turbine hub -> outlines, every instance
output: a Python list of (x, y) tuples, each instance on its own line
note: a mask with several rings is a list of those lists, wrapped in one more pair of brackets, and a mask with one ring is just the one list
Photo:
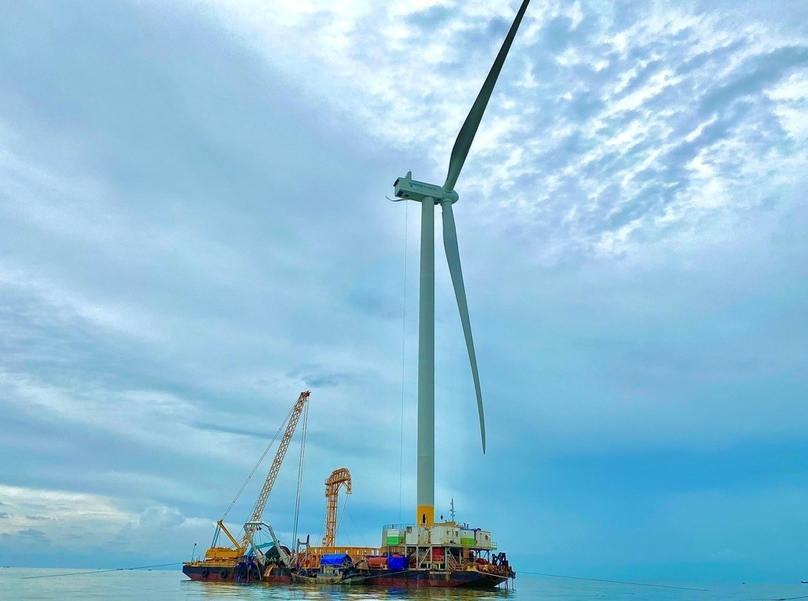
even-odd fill
[(440, 202), (449, 202), (452, 204), (456, 203), (459, 198), (458, 193), (454, 190), (446, 191), (448, 190), (443, 189), (443, 197)]

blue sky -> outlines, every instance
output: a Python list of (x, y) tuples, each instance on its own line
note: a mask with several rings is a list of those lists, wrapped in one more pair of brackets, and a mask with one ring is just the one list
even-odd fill
[[(351, 469), (354, 484), (340, 538), (345, 544), (377, 545), (382, 524), (410, 520), (415, 498), (415, 372), (418, 207), (388, 202), (393, 180), (411, 168), (414, 178), (442, 183), (452, 144), (517, 8), (517, 2), (200, 2), (120, 2), (4, 3), (0, 10), (0, 515), (0, 565), (116, 566), (184, 560), (195, 543), (205, 549), (218, 519), (302, 389), (312, 389), (301, 526), (316, 539), (322, 534), (325, 477), (339, 466)], [(480, 452), (473, 389), (449, 278), (439, 254), (437, 274), (437, 512), (446, 514), (453, 498), (461, 520), (489, 529), (520, 570), (607, 578), (795, 581), (806, 577), (808, 482), (808, 256), (805, 164), (808, 157), (808, 10), (802, 2), (741, 3), (534, 2), (519, 32), (457, 186), (456, 222), (487, 413), (488, 454)], [(296, 473), (293, 447), (264, 516), (289, 537)], [(258, 494), (256, 481), (229, 517), (236, 528)]]

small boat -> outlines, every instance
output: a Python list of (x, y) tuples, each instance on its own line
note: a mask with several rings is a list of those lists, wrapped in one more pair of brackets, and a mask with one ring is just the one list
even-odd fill
[(346, 584), (346, 577), (341, 574), (334, 574), (320, 573), (308, 574), (304, 572), (291, 572), (291, 581), (298, 584), (319, 585), (329, 585)]
[(346, 553), (333, 553), (324, 555), (320, 559), (320, 565), (319, 569), (300, 569), (292, 572), (291, 576), (292, 582), (298, 583), (323, 585), (324, 584), (343, 584), (347, 583), (353, 571), (354, 565), (350, 556)]

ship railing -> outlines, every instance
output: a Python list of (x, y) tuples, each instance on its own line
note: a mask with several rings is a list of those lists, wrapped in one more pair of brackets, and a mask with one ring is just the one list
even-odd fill
[(352, 561), (356, 562), (367, 556), (377, 556), (381, 554), (382, 550), (378, 547), (360, 547), (344, 546), (322, 547), (315, 547), (311, 546), (300, 564), (306, 567), (318, 567), (321, 559), (323, 555), (332, 554), (346, 554), (351, 557)]
[(414, 524), (391, 524), (383, 526), (383, 530), (397, 529), (398, 530), (404, 530), (408, 527), (414, 527)]

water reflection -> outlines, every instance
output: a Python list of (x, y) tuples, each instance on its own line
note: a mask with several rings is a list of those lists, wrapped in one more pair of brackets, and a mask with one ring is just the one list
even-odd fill
[(374, 601), (378, 600), (403, 601), (421, 601), (430, 600), (453, 601), (497, 601), (515, 597), (515, 591), (503, 589), (485, 590), (427, 588), (421, 589), (388, 589), (368, 587), (311, 586), (299, 585), (253, 585), (249, 586), (219, 583), (201, 583), (188, 581), (185, 585), (194, 587), (200, 598), (213, 599), (258, 599), (270, 601)]
[(234, 599), (249, 601), (493, 601), (505, 600), (514, 601), (755, 601), (782, 599), (806, 599), (806, 585), (796, 584), (777, 585), (765, 584), (714, 584), (701, 586), (669, 583), (620, 583), (558, 577), (516, 579), (515, 590), (480, 591), (457, 589), (426, 589), (408, 590), (365, 588), (241, 585), (192, 582), (178, 572), (90, 571), (9, 568), (0, 570), (0, 599), (27, 601), (155, 601), (227, 601)]

